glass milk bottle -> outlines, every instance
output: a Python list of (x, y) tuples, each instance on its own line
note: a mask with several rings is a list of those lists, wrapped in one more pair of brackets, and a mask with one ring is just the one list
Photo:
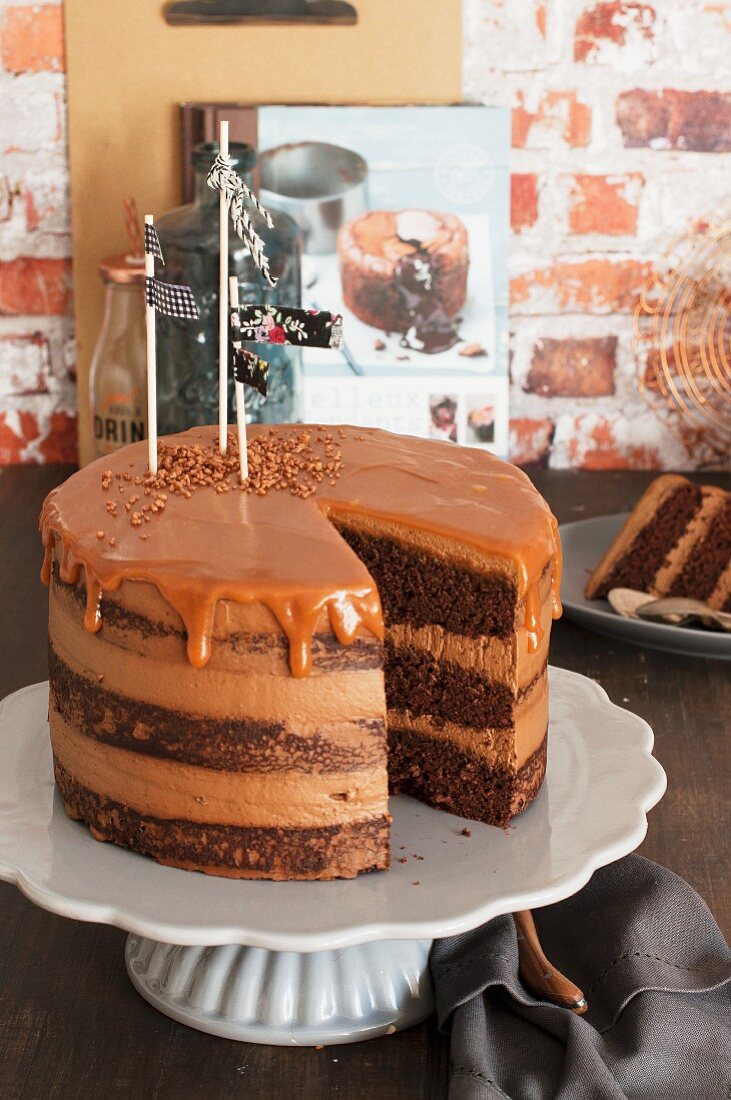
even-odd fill
[(98, 268), (105, 285), (105, 306), (103, 322), (91, 363), (89, 379), (93, 453), (95, 458), (110, 454), (118, 448), (146, 437), (146, 350), (144, 284), (144, 258), (116, 255), (102, 261)]

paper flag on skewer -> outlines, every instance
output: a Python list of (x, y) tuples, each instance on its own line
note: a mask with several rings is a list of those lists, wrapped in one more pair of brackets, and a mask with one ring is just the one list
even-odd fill
[(160, 243), (157, 233), (153, 225), (149, 224), (145, 224), (145, 239), (144, 243), (145, 249), (145, 253), (157, 257), (164, 266), (164, 261)]
[(191, 288), (186, 285), (170, 284), (161, 282), (153, 277), (147, 277), (146, 282), (146, 298), (147, 304), (153, 307), (158, 312), (171, 317), (186, 319), (197, 319), (199, 315), (198, 309)]
[(258, 391), (265, 398), (267, 393), (269, 365), (264, 359), (252, 352), (240, 347), (233, 347), (233, 369), (235, 381), (239, 383), (248, 385)]
[(239, 340), (267, 344), (284, 344), (337, 349), (342, 346), (342, 316), (322, 310), (307, 310), (289, 306), (249, 305), (232, 311), (231, 322)]
[(249, 247), (253, 261), (270, 286), (274, 287), (278, 281), (271, 274), (263, 242), (253, 225), (247, 205), (262, 219), (269, 228), (274, 228), (271, 216), (248, 186), (238, 175), (233, 168), (230, 156), (219, 153), (216, 158), (207, 176), (207, 183), (212, 189), (220, 191), (224, 195), (235, 232)]

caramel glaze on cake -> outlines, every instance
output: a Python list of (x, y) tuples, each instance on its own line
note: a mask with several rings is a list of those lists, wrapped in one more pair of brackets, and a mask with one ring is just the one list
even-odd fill
[(282, 427), (250, 429), (250, 465), (273, 444), (288, 449), (290, 471), (298, 448), (325, 449), (331, 474), (311, 495), (268, 489), (245, 493), (237, 483), (235, 438), (229, 437), (230, 474), (188, 491), (186, 478), (173, 484), (169, 455), (182, 454), (205, 467), (217, 453), (215, 428), (203, 428), (161, 441), (160, 460), (175, 491), (163, 492), (147, 471), (146, 444), (134, 444), (81, 470), (46, 498), (41, 519), (50, 594), (50, 722), (57, 784), (69, 815), (85, 822), (95, 835), (173, 865), (221, 875), (291, 879), (348, 877), (389, 864), (388, 767), (393, 787), (456, 813), (503, 826), (534, 797), (544, 774), (547, 726), (547, 649), (552, 614), (558, 614), (559, 553), (554, 518), (523, 473), (486, 453), (367, 429)]
[(427, 257), (433, 284), (430, 294), (447, 318), (456, 315), (465, 305), (468, 267), (468, 237), (463, 224), (455, 214), (428, 211), (369, 211), (345, 224), (339, 232), (338, 245), (344, 302), (355, 315), (367, 324), (388, 332), (406, 333), (414, 323), (414, 312), (410, 305), (410, 295), (402, 292), (399, 276), (400, 268), (419, 253)]
[(731, 611), (731, 493), (716, 487), (696, 485), (680, 475), (668, 474), (656, 478), (644, 493), (587, 583), (586, 596), (591, 599), (605, 597), (613, 587), (626, 587), (660, 596), (690, 597), (706, 602), (714, 609)]

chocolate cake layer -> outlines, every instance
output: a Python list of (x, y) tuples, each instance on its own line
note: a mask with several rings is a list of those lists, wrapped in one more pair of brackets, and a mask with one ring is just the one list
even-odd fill
[(630, 544), (619, 553), (615, 561), (610, 565), (605, 561), (598, 568), (587, 586), (587, 597), (592, 598), (603, 598), (613, 587), (626, 587), (641, 591), (649, 591), (656, 575), (702, 506), (702, 488), (682, 479), (676, 479), (683, 482), (672, 489), (649, 517), (649, 521), (636, 533)]
[(413, 626), (438, 625), (451, 632), (470, 638), (485, 636), (507, 637), (514, 630), (516, 614), (516, 589), (510, 578), (503, 573), (478, 573), (419, 551), (386, 537), (375, 538), (336, 518), (335, 525), (373, 577), (381, 594), (386, 625), (407, 622)]
[(385, 721), (374, 718), (352, 718), (343, 737), (343, 729), (316, 731), (304, 736), (293, 733), (283, 721), (220, 719), (165, 708), (120, 695), (73, 671), (49, 644), (49, 673), (52, 701), (62, 718), (85, 736), (133, 752), (220, 770), (238, 772), (252, 771), (259, 772), (289, 770), (308, 772), (315, 768), (323, 772), (345, 772), (386, 766)]
[(392, 793), (406, 793), (423, 800), (435, 807), (468, 818), (503, 827), (533, 799), (545, 775), (547, 735), (540, 746), (521, 768), (516, 770), (504, 765), (490, 765), (445, 740), (436, 740), (408, 729), (389, 727), (389, 780)]
[(500, 728), (512, 726), (514, 699), (512, 691), (507, 685), (492, 682), (476, 673), (453, 663), (435, 660), (428, 652), (408, 647), (395, 647), (387, 637), (385, 645), (386, 659), (386, 696), (388, 709), (408, 710), (415, 715), (429, 715), (435, 718), (452, 720), (466, 726)]
[(69, 816), (86, 824), (97, 840), (106, 840), (166, 864), (221, 875), (240, 878), (311, 879), (351, 878), (364, 871), (387, 868), (389, 864), (388, 846), (389, 820), (387, 815), (352, 824), (313, 828), (264, 828), (196, 823), (185, 820), (167, 820), (141, 814), (121, 803), (105, 798), (80, 784), (54, 759), (56, 783)]

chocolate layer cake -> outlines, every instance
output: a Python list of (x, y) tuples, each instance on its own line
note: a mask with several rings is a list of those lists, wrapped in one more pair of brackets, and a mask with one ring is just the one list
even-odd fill
[(720, 610), (731, 610), (731, 493), (711, 486), (699, 486), (678, 475), (663, 475), (654, 481), (640, 499), (621, 530), (590, 578), (586, 588), (586, 598), (603, 598), (614, 587), (625, 587), (661, 596), (675, 596), (699, 599)]
[(339, 232), (338, 242), (344, 302), (353, 313), (367, 324), (388, 332), (404, 333), (402, 344), (427, 353), (436, 353), (452, 346), (459, 338), (453, 319), (465, 305), (468, 267), (468, 239), (465, 227), (456, 215), (422, 210), (370, 211), (345, 224)]
[(504, 826), (536, 794), (544, 774), (547, 725), (547, 649), (552, 614), (557, 613), (558, 553), (554, 519), (523, 473), (486, 453), (367, 429), (285, 427), (249, 432), (250, 481), (240, 486), (235, 436), (225, 457), (218, 454), (216, 429), (203, 428), (159, 441), (159, 475), (147, 471), (146, 443), (130, 446), (81, 470), (46, 499), (41, 519), (50, 594), (50, 720), (57, 786), (69, 814), (85, 822), (98, 837), (175, 866), (232, 876), (291, 879), (348, 877), (389, 864), (388, 784), (461, 815)]

